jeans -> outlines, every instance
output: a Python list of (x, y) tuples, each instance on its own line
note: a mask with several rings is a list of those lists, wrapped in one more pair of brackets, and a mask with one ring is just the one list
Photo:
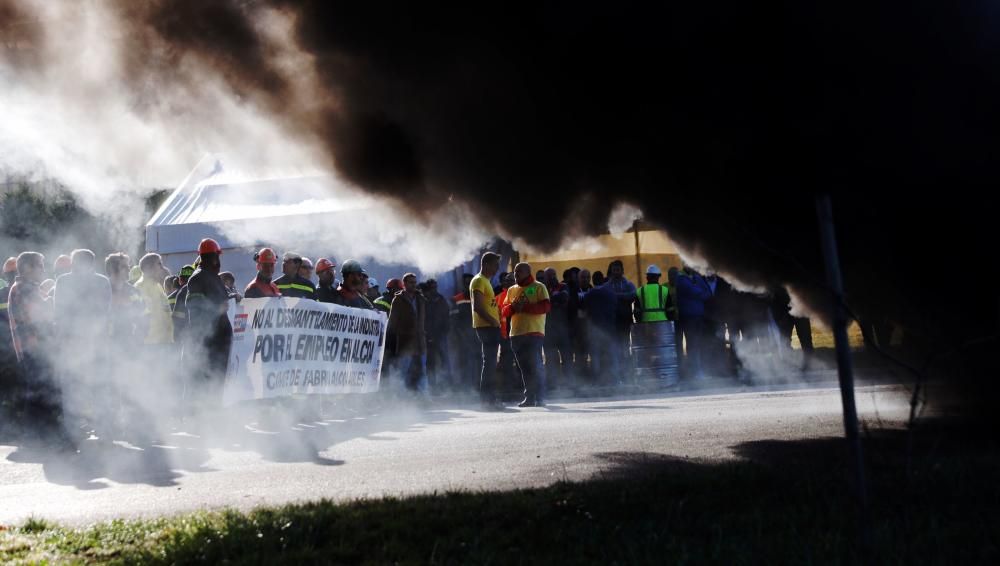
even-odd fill
[(399, 374), (402, 378), (406, 388), (417, 392), (426, 394), (428, 390), (428, 379), (426, 363), (427, 359), (427, 354), (417, 354), (407, 355), (400, 355), (397, 361)]
[(489, 403), (501, 400), (502, 384), (499, 380), (497, 370), (497, 358), (501, 340), (501, 332), (499, 327), (483, 327), (474, 329), (481, 345), (482, 361), (479, 386), (480, 398), (483, 403)]
[(572, 374), (572, 353), (568, 328), (554, 325), (551, 334), (547, 333), (543, 340), (546, 374), (549, 381), (556, 388), (569, 386)]
[(451, 372), (448, 339), (446, 334), (438, 338), (427, 340), (427, 349), (428, 369), (432, 378), (431, 383), (431, 387), (435, 389), (440, 388), (449, 387), (453, 385)]
[(542, 362), (542, 356), (543, 336), (513, 336), (511, 340), (517, 364), (520, 369), (525, 389), (525, 397), (530, 401), (544, 402), (546, 394), (546, 381), (544, 368)]
[(617, 384), (623, 380), (621, 350), (617, 345), (613, 331), (594, 325), (588, 329), (588, 336), (591, 361), (591, 373), (596, 384)]
[(521, 378), (519, 369), (516, 368), (516, 364), (510, 338), (506, 338), (501, 341), (500, 348), (500, 354), (498, 366), (498, 378), (501, 384), (501, 393), (505, 398), (510, 397), (512, 393), (519, 394), (523, 391), (523, 383)]
[(703, 317), (681, 317), (678, 324), (679, 334), (682, 332), (687, 345), (686, 360), (688, 378), (699, 379), (704, 378), (704, 372), (702, 366), (702, 345), (704, 337), (704, 321)]

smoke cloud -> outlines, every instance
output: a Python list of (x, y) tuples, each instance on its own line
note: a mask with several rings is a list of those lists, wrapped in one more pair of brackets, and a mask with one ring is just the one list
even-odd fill
[[(394, 6), (303, 0), (203, 2), (85, 3), (73, 8), (5, 0), (2, 13), (28, 13), (39, 20), (36, 49), (16, 71), (23, 94), (5, 93), (4, 108), (19, 108), (38, 92), (74, 136), (43, 136), (29, 155), (42, 155), (52, 174), (150, 180), (222, 144), (263, 160), (287, 161), (284, 151), (335, 168), (347, 181), (408, 207), (424, 223), (452, 199), (465, 203), (485, 231), (516, 236), (540, 248), (557, 246), (565, 235), (602, 230), (615, 203), (630, 203), (667, 229), (675, 243), (749, 285), (788, 284), (808, 305), (823, 305), (813, 195), (833, 194), (850, 303), (864, 317), (893, 319), (921, 343), (960, 346), (971, 338), (996, 333), (1000, 308), (988, 285), (996, 276), (991, 245), (992, 211), (975, 195), (996, 183), (997, 79), (996, 8), (987, 1), (961, 6), (924, 1), (899, 6), (760, 6), (743, 3), (656, 6), (563, 4), (481, 7), (460, 3)], [(944, 271), (943, 263), (975, 271), (947, 301), (927, 301), (927, 276)], [(29, 112), (21, 124), (48, 123)], [(69, 52), (69, 67), (52, 66)], [(84, 23), (76, 31), (58, 18)]]

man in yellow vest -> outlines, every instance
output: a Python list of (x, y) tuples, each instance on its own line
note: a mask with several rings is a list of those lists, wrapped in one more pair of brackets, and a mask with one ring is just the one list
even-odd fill
[(634, 309), (637, 323), (661, 322), (668, 320), (667, 313), (670, 303), (668, 299), (669, 293), (668, 287), (660, 284), (659, 280), (662, 274), (658, 266), (652, 265), (647, 267), (646, 275), (647, 283), (636, 291), (637, 298), (634, 303)]

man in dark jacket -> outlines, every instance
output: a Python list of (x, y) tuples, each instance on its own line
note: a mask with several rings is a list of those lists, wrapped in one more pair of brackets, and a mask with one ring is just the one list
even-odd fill
[[(608, 287), (616, 296), (616, 318), (614, 328), (614, 345), (619, 349), (618, 356), (624, 362), (630, 362), (631, 356), (629, 345), (630, 329), (633, 321), (632, 312), (632, 304), (637, 292), (636, 286), (624, 276), (624, 268), (622, 260), (613, 260), (608, 267), (608, 279), (603, 285)], [(625, 376), (619, 376), (615, 379), (621, 380)]]
[(206, 239), (199, 245), (200, 266), (191, 277), (187, 286), (189, 290), (186, 303), (189, 314), (189, 325), (192, 345), (196, 348), (201, 347), (201, 351), (195, 354), (195, 359), (201, 359), (195, 371), (201, 379), (201, 385), (205, 391), (201, 400), (213, 405), (220, 401), (218, 388), (223, 382), (227, 367), (233, 331), (228, 316), (228, 308), (230, 295), (219, 275), (221, 271), (221, 249), (214, 240)]
[(336, 298), (337, 292), (335, 287), (336, 261), (326, 258), (319, 258), (316, 264), (316, 273), (319, 281), (319, 285), (316, 290), (316, 300), (320, 302), (334, 303)]
[(311, 280), (305, 278), (300, 275), (300, 269), (303, 265), (303, 259), (300, 254), (293, 252), (286, 252), (283, 256), (282, 269), (283, 275), (273, 281), (283, 297), (315, 299), (315, 286)]
[(427, 302), (425, 331), (427, 335), (428, 367), (431, 378), (431, 389), (435, 391), (451, 386), (450, 358), (448, 351), (448, 335), (450, 328), (450, 306), (446, 298), (438, 292), (438, 285), (436, 279), (428, 279), (425, 284), (424, 296)]
[(425, 298), (418, 292), (416, 274), (408, 273), (402, 277), (404, 289), (394, 297), (388, 321), (388, 332), (394, 336), (395, 343), (386, 345), (393, 350), (398, 371), (407, 389), (424, 395), (428, 393), (428, 381), (426, 365), (427, 357), (427, 348), (425, 327), (427, 306)]
[(689, 377), (698, 380), (705, 378), (702, 363), (702, 346), (704, 338), (704, 327), (705, 305), (712, 295), (709, 285), (702, 276), (689, 267), (685, 267), (683, 271), (678, 274), (677, 286), (678, 333), (682, 334), (687, 346), (686, 359), (686, 372)]
[(61, 402), (59, 389), (48, 365), (49, 354), (52, 348), (51, 327), (53, 316), (51, 304), (40, 290), (40, 284), (45, 277), (44, 256), (36, 252), (23, 252), (16, 259), (17, 275), (9, 293), (8, 313), (13, 346), (20, 368), (20, 373), (25, 383), (20, 392), (22, 396), (18, 401), (24, 413), (25, 420), (44, 432), (61, 432)]
[(359, 308), (371, 310), (375, 310), (373, 306), (364, 293), (364, 276), (366, 273), (358, 261), (354, 260), (345, 261), (341, 270), (344, 280), (337, 289), (333, 299), (334, 303), (353, 308)]
[(451, 329), (452, 335), (450, 341), (456, 371), (455, 384), (467, 390), (473, 389), (478, 390), (481, 378), (481, 346), (471, 322), (472, 318), (472, 298), (470, 287), (473, 278), (472, 274), (464, 273), (462, 277), (462, 286), (452, 298), (451, 319)]
[[(73, 357), (54, 357), (55, 368), (65, 388), (66, 418), (76, 421), (80, 418), (95, 426), (101, 439), (110, 441), (113, 407), (111, 391), (115, 390), (112, 373), (106, 371), (104, 353), (108, 347), (106, 343), (112, 291), (109, 279), (95, 271), (95, 255), (91, 250), (80, 249), (72, 251), (70, 272), (59, 276), (52, 294), (58, 340), (61, 347), (77, 353)], [(158, 314), (169, 323), (169, 314), (166, 310), (165, 299), (160, 291), (164, 301)], [(144, 330), (148, 327), (148, 316), (143, 316)], [(133, 348), (128, 355), (137, 356), (138, 352)], [(172, 341), (172, 329), (166, 337)]]
[(545, 284), (549, 293), (551, 305), (551, 312), (547, 315), (544, 342), (545, 366), (548, 389), (554, 389), (570, 386), (572, 359), (568, 313), (569, 295), (566, 284), (558, 280), (556, 269), (549, 267), (544, 270)]
[(563, 281), (568, 297), (566, 308), (570, 353), (572, 360), (570, 370), (575, 379), (586, 372), (586, 346), (584, 342), (585, 337), (584, 320), (581, 315), (580, 304), (581, 298), (579, 268), (573, 267), (562, 272)]
[(618, 299), (613, 290), (603, 284), (593, 288), (584, 294), (579, 306), (586, 313), (588, 344), (591, 359), (591, 371), (596, 383), (618, 383), (622, 378), (620, 349), (615, 342), (615, 331)]

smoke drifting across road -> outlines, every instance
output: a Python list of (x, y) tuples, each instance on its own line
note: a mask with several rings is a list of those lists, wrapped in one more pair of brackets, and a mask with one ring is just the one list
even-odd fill
[[(120, 47), (113, 90), (100, 80), (76, 86), (62, 102), (93, 103), (99, 117), (140, 116), (134, 128), (156, 134), (130, 141), (117, 156), (142, 154), (135, 169), (149, 175), (184, 151), (198, 152), (206, 143), (244, 141), (240, 150), (272, 160), (277, 150), (301, 150), (330, 164), (349, 181), (371, 192), (399, 199), (426, 220), (451, 198), (468, 202), (485, 227), (549, 248), (563, 236), (602, 230), (615, 202), (637, 204), (649, 219), (661, 223), (679, 245), (749, 284), (788, 283), (815, 305), (821, 281), (813, 202), (815, 192), (833, 193), (852, 305), (865, 317), (888, 317), (907, 325), (911, 337), (958, 346), (970, 338), (995, 333), (1000, 309), (988, 286), (995, 274), (990, 240), (992, 213), (977, 194), (997, 181), (995, 139), (1000, 121), (994, 102), (998, 93), (997, 7), (985, 1), (958, 6), (922, 1), (901, 6), (839, 5), (667, 4), (658, 5), (555, 3), (482, 7), (465, 3), (392, 5), (302, 0), (204, 2), (82, 3), (94, 31), (111, 34)], [(945, 263), (975, 272), (948, 301), (927, 301), (927, 278)], [(142, 130), (149, 116), (191, 127)], [(21, 10), (47, 15), (41, 3), (20, 3)], [(224, 125), (212, 137), (203, 124)]]

